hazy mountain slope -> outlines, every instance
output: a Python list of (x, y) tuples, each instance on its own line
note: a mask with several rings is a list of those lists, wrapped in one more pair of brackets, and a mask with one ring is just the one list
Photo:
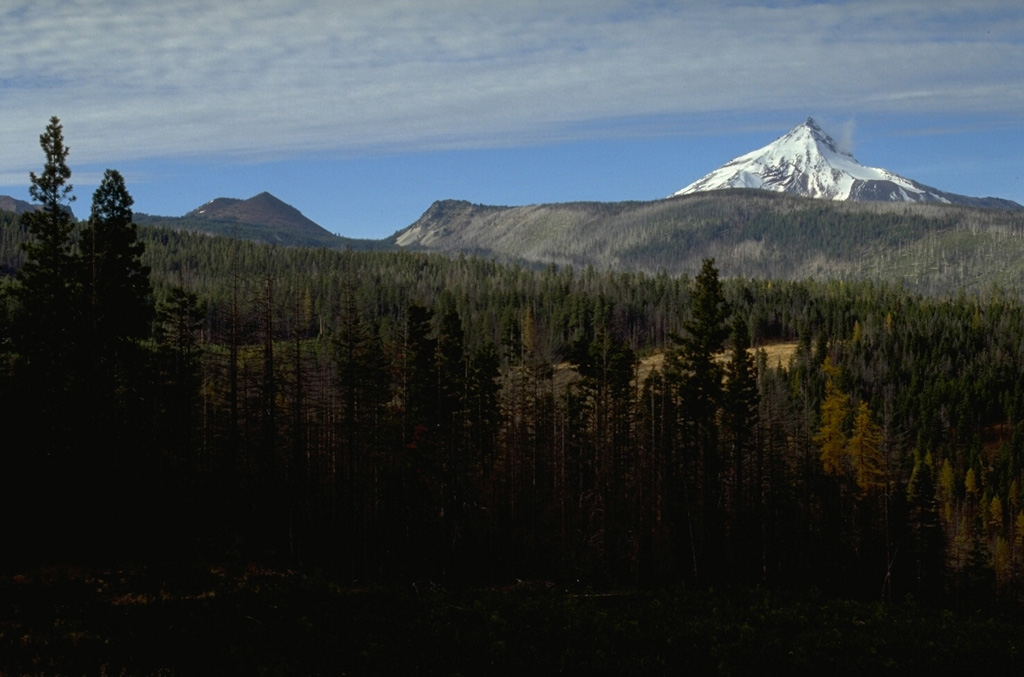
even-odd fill
[(461, 252), (538, 263), (695, 275), (703, 258), (714, 256), (723, 275), (789, 279), (812, 277), (866, 278), (902, 281), (926, 291), (947, 291), (963, 283), (973, 287), (994, 282), (1024, 286), (1024, 212), (909, 203), (823, 201), (758, 190), (713, 191), (652, 202), (551, 204), (520, 207), (481, 206), (459, 201), (440, 201), (431, 206), (416, 223), (395, 234), (391, 241), (402, 247), (452, 253)]
[(701, 192), (734, 188), (754, 188), (808, 197), (837, 200), (934, 203), (1006, 209), (1022, 209), (1021, 204), (998, 198), (977, 198), (945, 192), (906, 178), (884, 169), (864, 166), (835, 142), (811, 117), (767, 146), (736, 158), (673, 194), (679, 196)]
[(317, 237), (329, 232), (303, 215), (298, 209), (284, 202), (267, 192), (263, 192), (246, 200), (226, 198), (218, 198), (186, 214), (185, 218), (205, 219), (250, 224), (258, 224), (271, 228), (290, 231), (296, 234)]
[(206, 233), (292, 246), (306, 246), (363, 249), (380, 248), (380, 243), (346, 238), (331, 233), (303, 215), (299, 210), (266, 192), (245, 200), (230, 198), (217, 198), (189, 212), (181, 217), (169, 217), (135, 214), (135, 221), (140, 225), (194, 230)]
[(37, 205), (5, 195), (0, 195), (0, 211), (4, 211), (19, 214), (39, 209)]
[[(6, 195), (0, 195), (0, 211), (18, 214), (35, 211), (41, 208), (41, 205), (36, 204), (17, 199)], [(71, 215), (72, 219), (76, 218), (70, 206), (64, 206), (67, 213)]]

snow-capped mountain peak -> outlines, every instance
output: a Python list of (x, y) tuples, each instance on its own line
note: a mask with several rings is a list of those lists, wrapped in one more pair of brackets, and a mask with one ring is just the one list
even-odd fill
[(1016, 209), (1021, 206), (1013, 202), (991, 198), (973, 198), (939, 191), (886, 170), (862, 165), (819, 126), (813, 118), (809, 118), (767, 146), (736, 158), (672, 195), (677, 196), (706, 191), (734, 188), (757, 188), (815, 198), (838, 200), (953, 203)]

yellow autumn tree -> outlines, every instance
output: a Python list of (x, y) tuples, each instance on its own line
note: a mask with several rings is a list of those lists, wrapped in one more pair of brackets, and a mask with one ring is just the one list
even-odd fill
[(858, 488), (863, 495), (872, 489), (883, 485), (885, 472), (882, 450), (883, 434), (880, 426), (873, 422), (867, 402), (860, 402), (846, 450), (852, 462)]
[(825, 396), (821, 406), (821, 424), (813, 439), (820, 449), (823, 468), (826, 473), (834, 476), (853, 475), (861, 495), (883, 484), (885, 471), (882, 453), (883, 434), (881, 428), (873, 421), (868, 404), (862, 401), (856, 411), (851, 432), (847, 435), (846, 426), (851, 410), (850, 396), (842, 391), (837, 384), (839, 371), (827, 357), (822, 367), (826, 375)]
[(973, 468), (969, 468), (965, 476), (965, 491), (968, 497), (975, 499), (977, 498), (979, 491), (977, 476)]
[(839, 371), (827, 356), (822, 367), (826, 375), (825, 396), (821, 406), (821, 425), (813, 440), (821, 450), (821, 459), (825, 473), (832, 475), (840, 475), (845, 473), (845, 458), (847, 447), (847, 438), (844, 427), (850, 408), (849, 396), (841, 391), (836, 382)]
[(997, 533), (1001, 531), (1003, 526), (1003, 503), (998, 495), (994, 495), (990, 501), (987, 519), (987, 526), (990, 531)]
[(944, 459), (939, 473), (938, 490), (937, 492), (941, 507), (941, 512), (944, 522), (948, 524), (952, 522), (953, 518), (953, 503), (955, 495), (956, 483), (954, 472), (951, 464), (948, 458)]
[(1020, 547), (1024, 542), (1024, 510), (1020, 510), (1017, 514), (1014, 520), (1014, 531), (1013, 531), (1015, 542), (1015, 546)]
[(1013, 573), (1012, 568), (1011, 548), (1007, 540), (1002, 536), (997, 536), (992, 551), (992, 565), (996, 578), (996, 586), (1001, 590), (1005, 589), (1011, 582)]

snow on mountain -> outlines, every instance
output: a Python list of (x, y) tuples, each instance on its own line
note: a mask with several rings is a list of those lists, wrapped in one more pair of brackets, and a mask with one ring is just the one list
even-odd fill
[(835, 141), (810, 116), (806, 121), (765, 147), (738, 157), (675, 193), (671, 197), (706, 191), (734, 188), (757, 188), (815, 198), (840, 200), (947, 203), (1018, 210), (1022, 206), (1011, 201), (994, 198), (975, 198), (943, 192), (885, 170), (861, 165), (851, 154), (840, 149)]

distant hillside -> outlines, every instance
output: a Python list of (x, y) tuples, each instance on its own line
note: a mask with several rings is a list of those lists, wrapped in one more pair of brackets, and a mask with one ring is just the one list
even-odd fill
[(206, 219), (212, 221), (220, 221), (247, 224), (258, 224), (268, 228), (314, 237), (330, 233), (305, 216), (296, 208), (284, 202), (267, 192), (263, 192), (246, 200), (226, 198), (218, 198), (184, 215), (185, 218)]
[(764, 191), (735, 189), (702, 193), (649, 202), (547, 204), (512, 207), (475, 205), (462, 201), (436, 201), (417, 222), (392, 236), (391, 241), (404, 248), (442, 252), (458, 252), (538, 263), (695, 275), (705, 257), (714, 257), (722, 275), (782, 279), (825, 278), (901, 281), (924, 292), (945, 292), (961, 287), (978, 289), (995, 283), (1024, 289), (1024, 212), (932, 204), (824, 201)]
[(191, 230), (225, 236), (291, 246), (367, 249), (380, 247), (377, 242), (345, 238), (331, 233), (303, 215), (300, 211), (267, 192), (263, 192), (249, 199), (217, 198), (189, 212), (181, 217), (169, 217), (135, 214), (135, 220), (139, 225)]
[[(0, 211), (18, 214), (40, 210), (41, 205), (36, 204), (17, 199), (6, 195), (0, 195)], [(73, 211), (69, 206), (65, 206), (65, 210), (75, 219)]]
[(39, 209), (37, 205), (5, 195), (0, 195), (0, 211), (4, 211), (19, 214)]

